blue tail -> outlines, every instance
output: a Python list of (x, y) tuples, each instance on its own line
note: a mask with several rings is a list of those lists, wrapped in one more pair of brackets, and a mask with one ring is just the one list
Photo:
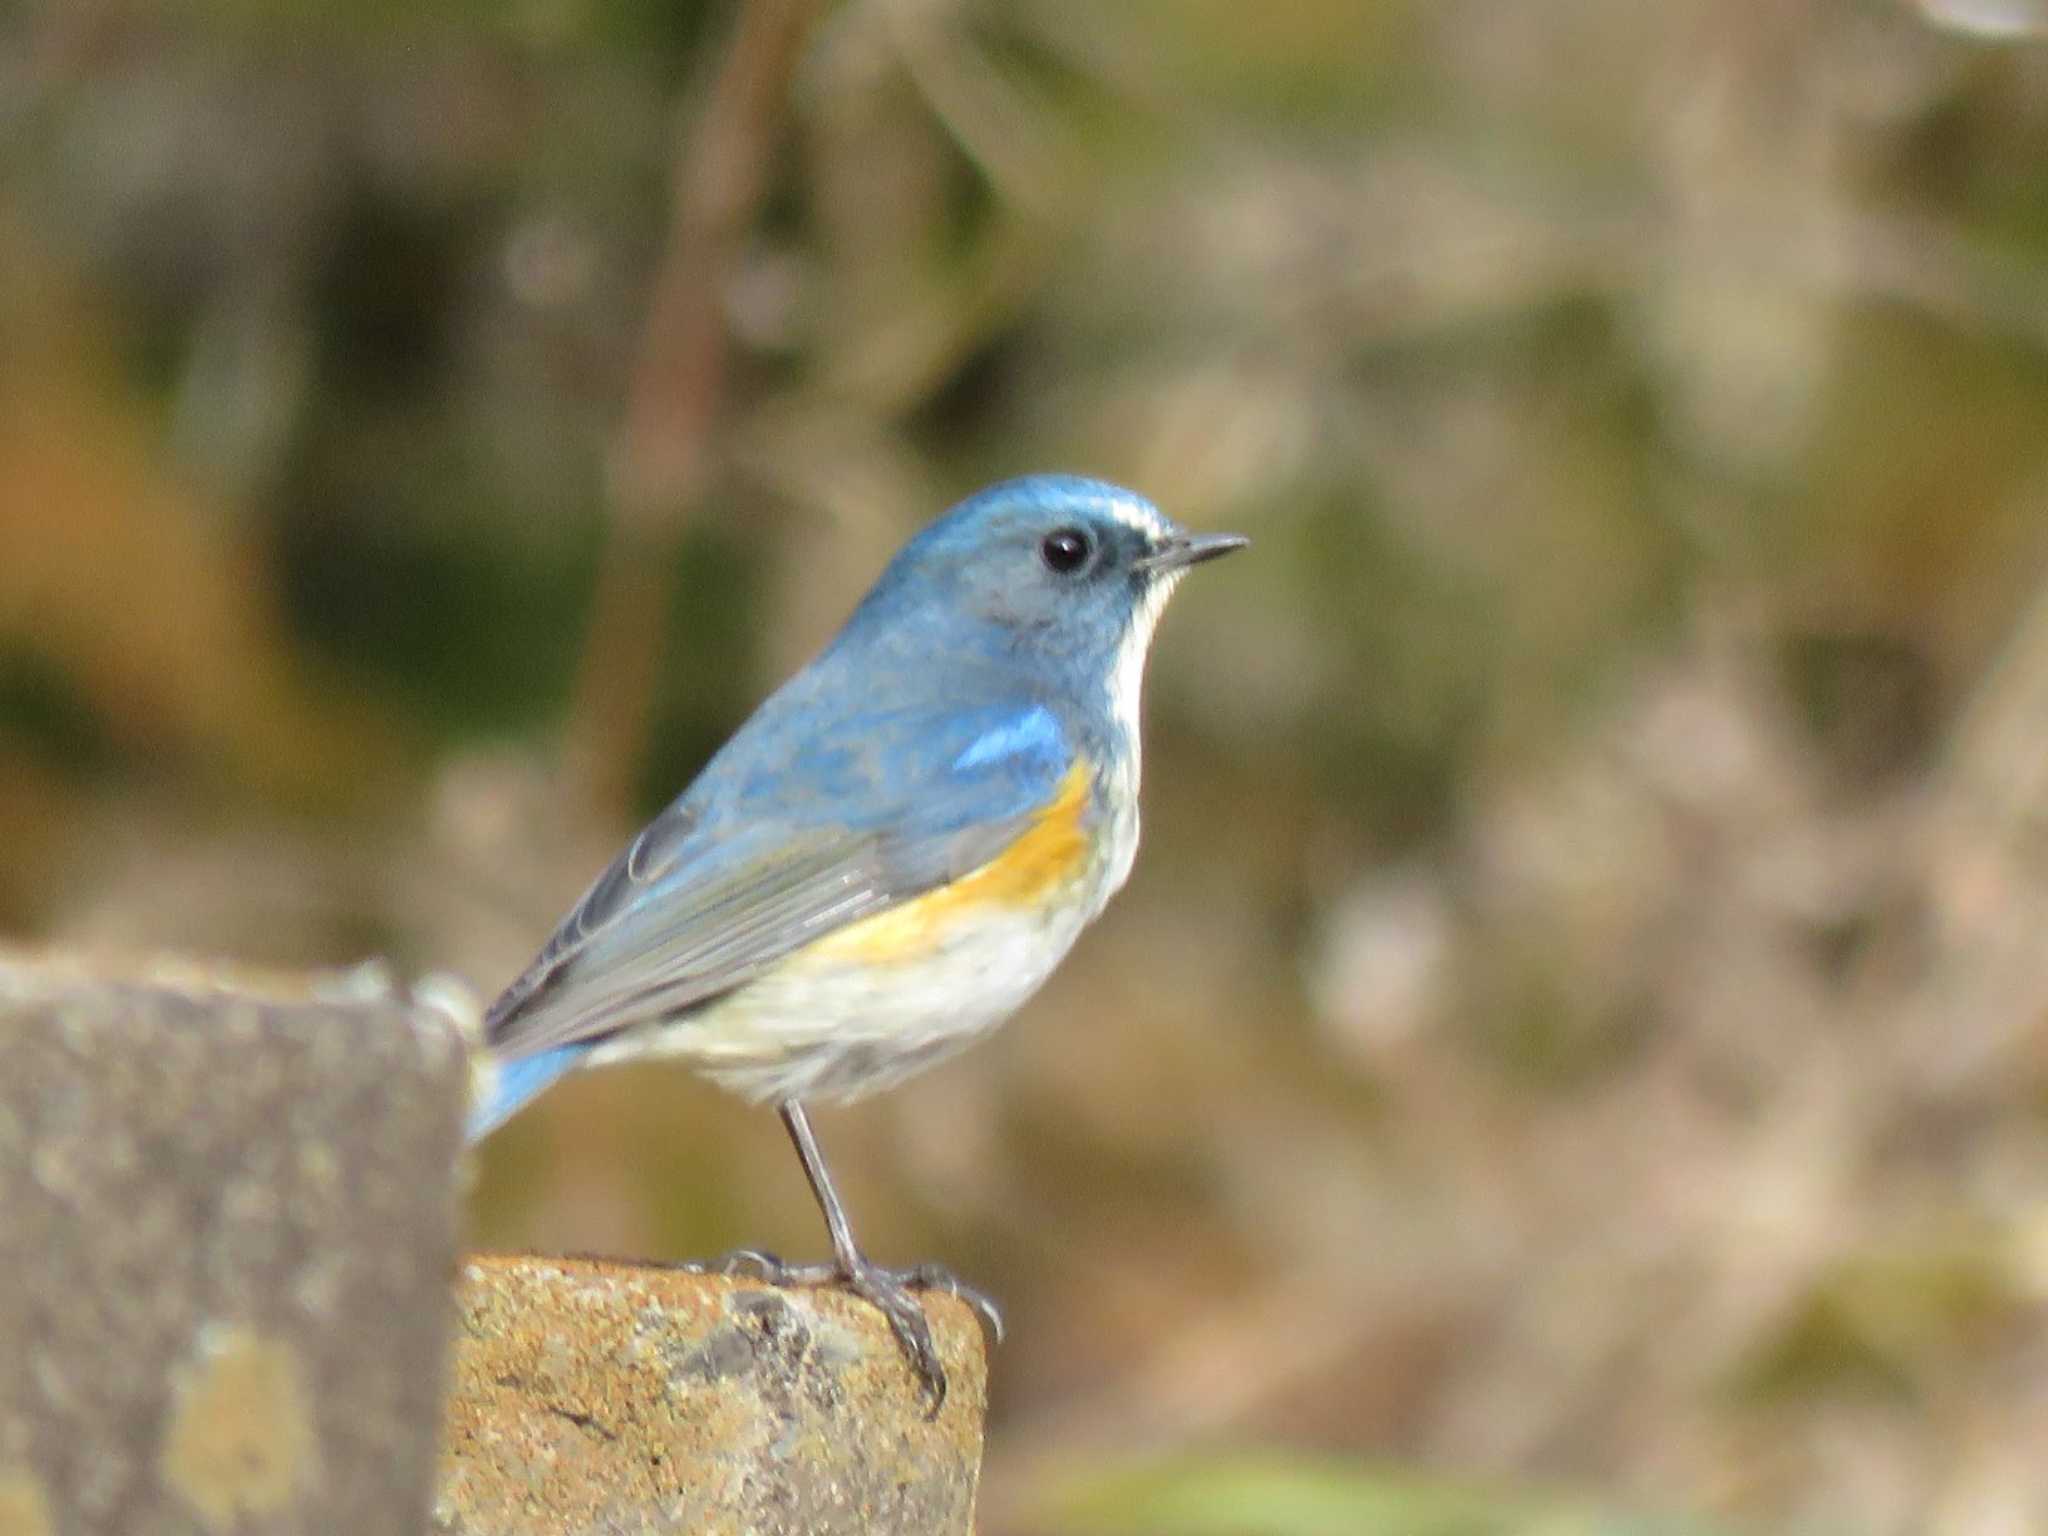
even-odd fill
[(498, 1065), (485, 1093), (472, 1104), (465, 1134), (471, 1145), (485, 1138), (541, 1093), (577, 1066), (587, 1047), (566, 1044), (538, 1054)]

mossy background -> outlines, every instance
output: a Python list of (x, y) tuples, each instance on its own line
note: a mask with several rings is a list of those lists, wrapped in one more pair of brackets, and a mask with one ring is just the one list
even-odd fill
[[(1006, 1300), (983, 1522), (988, 1531), (1794, 1530), (2006, 1533), (2048, 1518), (2048, 49), (2038, 0), (1292, 0), (1286, 5), (998, 0), (532, 0), (515, 6), (73, 0), (0, 15), (0, 921), (48, 943), (201, 949), (291, 965), (389, 958), (500, 984), (617, 844), (834, 625), (904, 535), (983, 480), (1050, 467), (1124, 480), (1194, 525), (1250, 532), (1255, 551), (1187, 584), (1162, 632), (1148, 693), (1147, 843), (1131, 886), (1043, 996), (992, 1045), (821, 1127), (867, 1245), (884, 1258), (941, 1257)], [(652, 1068), (572, 1082), (488, 1148), (473, 1209), (479, 1242), (660, 1256), (823, 1241), (774, 1117)]]

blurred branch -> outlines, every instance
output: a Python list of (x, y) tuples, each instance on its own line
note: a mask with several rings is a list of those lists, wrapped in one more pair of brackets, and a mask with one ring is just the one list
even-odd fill
[(654, 281), (637, 369), (609, 468), (613, 522), (598, 580), (569, 734), (570, 754), (589, 806), (622, 820), (647, 734), (652, 684), (665, 627), (669, 557), (705, 482), (713, 430), (720, 412), (728, 344), (723, 297), (744, 240), (757, 215), (794, 65), (817, 9), (815, 0), (757, 0), (745, 5), (711, 95), (677, 168), (666, 248)]
[(1034, 103), (1024, 86), (960, 28), (938, 24), (956, 19), (950, 13), (930, 6), (885, 5), (878, 8), (905, 69), (934, 114), (960, 148), (1012, 204), (1044, 211), (1057, 204), (1073, 178), (1065, 162), (1073, 153), (1060, 137), (1056, 116)]

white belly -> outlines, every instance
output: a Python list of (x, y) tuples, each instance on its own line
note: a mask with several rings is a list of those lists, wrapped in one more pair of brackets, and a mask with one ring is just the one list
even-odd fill
[(1121, 808), (1097, 834), (1090, 859), (1051, 899), (1026, 908), (990, 904), (949, 916), (932, 943), (884, 953), (848, 953), (844, 932), (799, 950), (735, 991), (680, 1018), (630, 1029), (593, 1050), (588, 1065), (647, 1058), (678, 1059), (736, 1094), (758, 1101), (822, 1098), (848, 1102), (894, 1084), (978, 1039), (1010, 1016), (1041, 986), (1130, 873), (1138, 840), (1135, 751), (1110, 799)]
[(1032, 910), (989, 907), (950, 920), (936, 942), (912, 957), (862, 958), (832, 952), (830, 945), (799, 951), (735, 992), (674, 1022), (634, 1029), (596, 1048), (589, 1064), (648, 1058), (678, 1059), (729, 1090), (755, 1101), (822, 1098), (848, 1102), (888, 1087), (972, 1043), (1008, 1018), (1043, 984), (1128, 872), (1137, 832), (1134, 815), (1110, 833), (1085, 875), (1050, 903)]
[(722, 1086), (755, 1100), (818, 1097), (849, 1101), (890, 1086), (986, 1034), (1017, 1010), (1046, 981), (1078, 936), (1088, 915), (1079, 903), (1063, 903), (1060, 911), (1030, 915), (988, 913), (952, 924), (941, 944), (917, 958), (875, 963), (800, 954), (671, 1032), (677, 1054)]

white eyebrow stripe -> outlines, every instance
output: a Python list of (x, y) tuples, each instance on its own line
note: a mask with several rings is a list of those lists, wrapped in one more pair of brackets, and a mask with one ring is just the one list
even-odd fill
[(1162, 514), (1150, 503), (1135, 496), (1118, 496), (1107, 499), (1107, 510), (1123, 525), (1150, 538), (1161, 537), (1167, 530), (1167, 524)]

